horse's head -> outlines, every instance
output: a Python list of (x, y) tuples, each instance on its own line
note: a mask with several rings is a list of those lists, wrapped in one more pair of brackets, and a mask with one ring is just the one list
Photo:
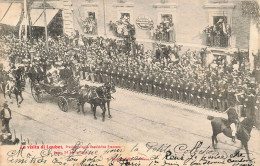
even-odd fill
[(104, 85), (105, 88), (109, 91), (113, 93), (117, 92), (116, 91), (115, 87), (115, 83), (113, 81), (111, 82), (106, 82)]

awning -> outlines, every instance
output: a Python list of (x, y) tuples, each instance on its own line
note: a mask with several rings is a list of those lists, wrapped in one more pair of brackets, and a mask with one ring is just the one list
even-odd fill
[(0, 23), (3, 24), (11, 25), (12, 26), (16, 26), (18, 23), (20, 19), (22, 11), (22, 4), (20, 3), (0, 3)]
[[(32, 26), (44, 27), (45, 26), (44, 19), (44, 9), (31, 9), (30, 13)], [(57, 13), (58, 13), (59, 9), (46, 9), (46, 21), (47, 25), (50, 23)], [(28, 25), (27, 21), (25, 19), (22, 21), (22, 25)]]

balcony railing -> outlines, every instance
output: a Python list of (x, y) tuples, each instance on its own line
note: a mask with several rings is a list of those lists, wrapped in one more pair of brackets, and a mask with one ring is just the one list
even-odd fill
[(230, 37), (226, 35), (222, 34), (208, 34), (206, 40), (207, 47), (208, 46), (213, 47), (228, 47), (229, 45), (229, 39)]

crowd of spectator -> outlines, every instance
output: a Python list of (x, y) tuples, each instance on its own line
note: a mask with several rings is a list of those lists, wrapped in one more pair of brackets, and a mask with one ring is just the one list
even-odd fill
[(253, 79), (248, 68), (248, 61), (245, 57), (242, 62), (234, 58), (228, 63), (225, 56), (214, 57), (210, 63), (206, 61), (208, 52), (204, 49), (195, 51), (187, 50), (181, 52), (181, 47), (177, 45), (173, 46), (164, 46), (159, 44), (155, 50), (145, 50), (143, 45), (125, 42), (123, 39), (119, 40), (100, 37), (95, 38), (83, 38), (73, 39), (66, 36), (60, 36), (48, 39), (48, 51), (46, 51), (46, 41), (39, 39), (31, 42), (20, 40), (12, 36), (2, 36), (0, 40), (1, 48), (1, 58), (5, 58), (9, 60), (11, 67), (22, 62), (28, 68), (33, 65), (42, 66), (47, 70), (53, 66), (69, 66), (75, 75), (81, 77), (81, 79), (102, 83), (113, 81), (119, 87), (139, 92), (183, 102), (197, 106), (217, 110), (222, 112), (231, 106), (236, 106), (240, 112), (240, 116), (256, 116), (260, 109), (259, 102), (259, 82)]

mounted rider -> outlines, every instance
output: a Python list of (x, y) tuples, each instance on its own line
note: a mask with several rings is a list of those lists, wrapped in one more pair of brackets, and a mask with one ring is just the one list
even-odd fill
[(239, 122), (239, 119), (237, 111), (234, 107), (230, 107), (224, 112), (227, 113), (228, 117), (228, 126), (232, 127), (231, 128), (232, 134), (232, 141), (235, 142), (236, 134), (237, 130), (237, 126)]

